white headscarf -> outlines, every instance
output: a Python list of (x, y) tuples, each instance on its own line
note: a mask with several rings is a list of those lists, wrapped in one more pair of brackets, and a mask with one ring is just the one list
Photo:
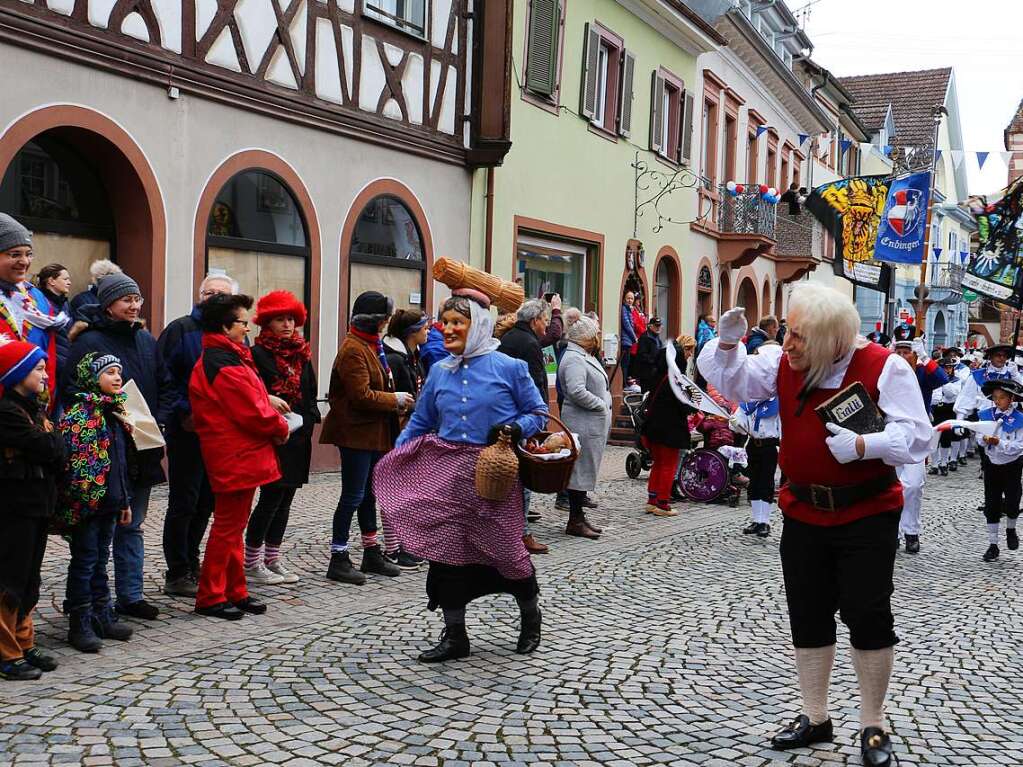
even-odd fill
[(441, 367), (450, 370), (455, 370), (462, 364), (463, 360), (481, 356), (496, 351), (500, 345), (499, 340), (493, 337), (494, 321), (492, 314), (470, 298), (466, 298), (470, 311), (470, 326), (464, 351), (461, 355), (452, 355), (439, 363)]

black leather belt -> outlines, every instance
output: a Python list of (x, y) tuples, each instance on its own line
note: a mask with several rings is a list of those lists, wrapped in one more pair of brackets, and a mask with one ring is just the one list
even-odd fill
[(750, 437), (746, 446), (759, 447), (778, 447), (780, 443), (779, 438), (754, 438)]
[(835, 511), (869, 499), (885, 491), (898, 482), (896, 470), (891, 469), (889, 473), (855, 485), (837, 486), (809, 485), (798, 485), (790, 482), (787, 487), (796, 499), (822, 511)]

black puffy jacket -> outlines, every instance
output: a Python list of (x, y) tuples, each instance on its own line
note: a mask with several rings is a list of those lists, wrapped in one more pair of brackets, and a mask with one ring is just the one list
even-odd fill
[(547, 374), (543, 358), (543, 352), (539, 340), (527, 321), (519, 321), (501, 337), (499, 351), (511, 357), (522, 360), (527, 363), (530, 375), (537, 387), (544, 403), (549, 405)]
[(12, 388), (8, 388), (0, 399), (0, 515), (13, 514), (30, 517), (48, 517), (53, 514), (57, 492), (57, 478), (63, 466), (65, 451), (63, 439), (55, 429), (46, 430), (46, 420), (37, 403), (22, 396)]

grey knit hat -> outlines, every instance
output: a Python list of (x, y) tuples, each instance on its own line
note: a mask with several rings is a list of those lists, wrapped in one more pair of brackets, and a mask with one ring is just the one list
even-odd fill
[(5, 252), (16, 247), (28, 246), (32, 247), (32, 233), (15, 219), (9, 215), (4, 213), (0, 213), (0, 252)]
[(90, 371), (96, 379), (106, 370), (113, 367), (123, 368), (118, 357), (112, 354), (106, 354), (97, 357), (90, 363)]
[(124, 274), (113, 274), (104, 277), (98, 282), (96, 294), (101, 307), (105, 309), (118, 299), (130, 295), (142, 295), (139, 286), (132, 278)]

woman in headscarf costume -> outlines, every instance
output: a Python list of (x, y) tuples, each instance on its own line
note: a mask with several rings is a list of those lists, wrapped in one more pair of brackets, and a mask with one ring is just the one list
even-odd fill
[(492, 337), (494, 321), (484, 294), (464, 288), (444, 303), (441, 315), (445, 347), (450, 356), (432, 367), (410, 420), (398, 438), (395, 449), (380, 460), (374, 472), (374, 486), (381, 511), (405, 551), (429, 561), (427, 592), (429, 609), (443, 608), (445, 627), (439, 645), (419, 655), (420, 662), (431, 663), (469, 656), (469, 642), (465, 626), (465, 608), (470, 601), (489, 594), (513, 594), (520, 608), (521, 626), (516, 652), (530, 653), (539, 645), (541, 620), (535, 571), (522, 540), (522, 494), (518, 479), (503, 501), (481, 499), (475, 488), (475, 468), (482, 449), (496, 440), (499, 430), (508, 425), (516, 441), (544, 429), (547, 410), (524, 362), (496, 352), (499, 342)]

